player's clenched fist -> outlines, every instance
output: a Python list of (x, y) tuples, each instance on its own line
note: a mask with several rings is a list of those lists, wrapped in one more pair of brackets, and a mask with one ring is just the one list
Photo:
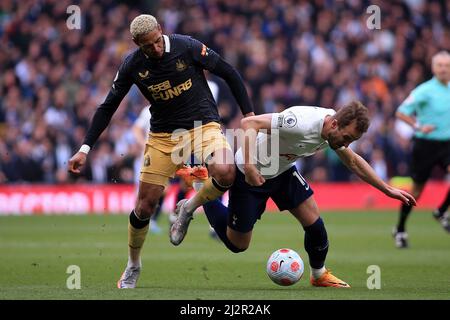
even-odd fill
[(68, 168), (69, 172), (75, 173), (78, 174), (80, 173), (80, 169), (86, 162), (87, 154), (86, 154), (82, 152), (78, 152), (69, 160), (68, 164)]

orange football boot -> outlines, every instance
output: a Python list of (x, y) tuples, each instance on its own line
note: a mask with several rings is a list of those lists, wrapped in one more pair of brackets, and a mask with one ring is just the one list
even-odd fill
[(205, 166), (201, 165), (200, 165), (193, 167), (193, 169), (191, 174), (195, 177), (194, 178), (195, 181), (203, 181), (208, 179), (209, 175), (208, 170)]
[(331, 273), (331, 270), (326, 270), (325, 272), (320, 278), (316, 279), (311, 275), (310, 279), (310, 283), (314, 286), (319, 287), (331, 287), (346, 288), (350, 288), (350, 285), (343, 281), (338, 278)]
[(176, 175), (183, 179), (188, 186), (191, 187), (193, 186), (193, 182), (200, 182), (208, 179), (209, 176), (207, 168), (204, 166), (198, 166), (192, 167), (186, 165), (176, 171)]
[(188, 187), (192, 187), (193, 182), (194, 178), (191, 174), (192, 174), (193, 167), (185, 165), (183, 167), (177, 170), (175, 174), (179, 177), (185, 182)]

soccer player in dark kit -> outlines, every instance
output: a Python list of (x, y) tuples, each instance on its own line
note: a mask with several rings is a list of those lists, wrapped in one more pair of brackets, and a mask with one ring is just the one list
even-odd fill
[[(191, 152), (184, 152), (186, 147), (196, 153), (201, 153), (199, 159), (207, 164), (211, 176), (195, 196), (193, 201), (197, 206), (219, 197), (232, 185), (235, 175), (235, 169), (232, 150), (221, 130), (218, 110), (204, 75), (205, 69), (223, 78), (230, 88), (245, 117), (254, 115), (252, 106), (241, 77), (238, 72), (215, 52), (199, 41), (188, 36), (179, 34), (165, 35), (155, 17), (148, 15), (140, 15), (131, 22), (130, 31), (134, 42), (139, 48), (128, 55), (120, 66), (106, 99), (96, 110), (83, 144), (80, 149), (69, 161), (69, 171), (79, 174), (80, 168), (86, 163), (87, 154), (109, 123), (114, 113), (132, 85), (136, 85), (151, 104), (151, 129), (144, 153), (144, 161), (141, 171), (139, 189), (134, 210), (130, 214), (128, 228), (129, 257), (127, 266), (117, 284), (118, 288), (135, 288), (141, 269), (140, 253), (149, 227), (149, 221), (169, 180), (190, 156)], [(194, 139), (194, 132), (206, 133), (207, 139)], [(183, 128), (182, 143), (172, 135)], [(174, 161), (173, 154), (181, 154), (182, 161)], [(201, 126), (196, 126), (195, 122), (201, 122)]]

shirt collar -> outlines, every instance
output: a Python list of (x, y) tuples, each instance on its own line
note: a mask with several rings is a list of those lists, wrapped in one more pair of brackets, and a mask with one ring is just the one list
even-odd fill
[(171, 48), (170, 45), (170, 41), (168, 36), (167, 35), (163, 35), (164, 40), (165, 44), (165, 52), (168, 53), (169, 53)]
[[(165, 45), (165, 53), (169, 53), (170, 51), (171, 46), (170, 45), (170, 40), (168, 36), (167, 35), (163, 35), (163, 37)], [(141, 51), (148, 60), (149, 58), (149, 56), (147, 55), (141, 50)]]

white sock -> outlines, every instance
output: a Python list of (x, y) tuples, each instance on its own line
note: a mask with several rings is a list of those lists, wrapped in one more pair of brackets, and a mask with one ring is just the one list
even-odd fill
[(326, 270), (325, 266), (321, 267), (323, 268), (317, 269), (311, 267), (311, 273), (314, 278), (314, 279), (318, 279), (319, 278), (324, 274)]

